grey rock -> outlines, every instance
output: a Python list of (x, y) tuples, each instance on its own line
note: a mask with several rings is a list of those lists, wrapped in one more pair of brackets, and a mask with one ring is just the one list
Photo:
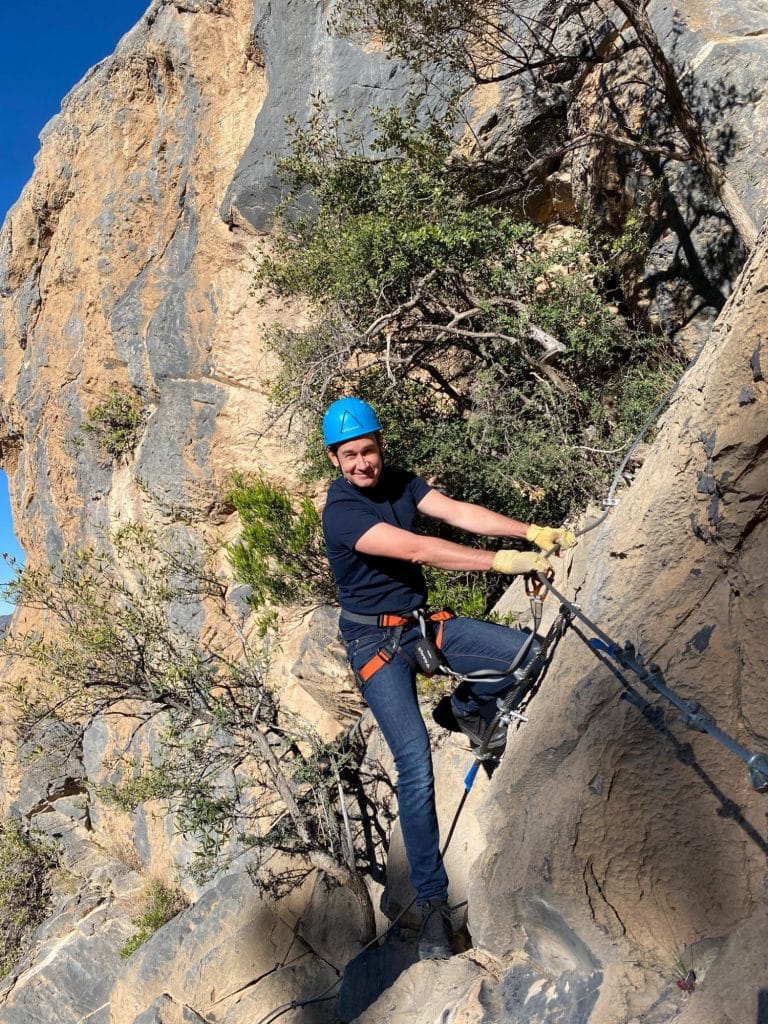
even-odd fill
[(82, 879), (89, 879), (94, 871), (102, 866), (109, 858), (92, 840), (90, 829), (81, 824), (70, 816), (52, 808), (31, 816), (31, 824), (34, 829), (55, 841), (58, 851), (59, 866), (76, 877)]
[(132, 955), (124, 972), (111, 995), (113, 1003), (126, 1020), (132, 1020), (165, 993), (179, 1003), (189, 1005), (204, 1013), (206, 1008), (222, 1002), (274, 969), (275, 964), (284, 961), (296, 941), (291, 929), (277, 918), (246, 872), (225, 876), (210, 887), (192, 907), (178, 915), (156, 932)]
[[(765, 33), (760, 30), (767, 17), (763, 6), (746, 2), (714, 6), (703, 16), (690, 16), (665, 3), (652, 2), (647, 10), (667, 55), (682, 76), (683, 89), (704, 130), (706, 140), (726, 169), (737, 193), (758, 227), (765, 218), (767, 202), (760, 156), (768, 142), (765, 113), (768, 91)], [(695, 165), (676, 165), (670, 161), (663, 170), (671, 182), (673, 199), (666, 211), (672, 234), (659, 240), (649, 259), (646, 276), (653, 288), (662, 325), (674, 336), (684, 331), (687, 351), (691, 351), (708, 335), (715, 317), (722, 308), (743, 261), (743, 252), (721, 207)]]
[(400, 975), (418, 960), (414, 933), (404, 938), (399, 932), (395, 932), (381, 945), (362, 952), (345, 966), (339, 991), (338, 1012), (343, 1021), (352, 1021), (374, 1003), (384, 991), (392, 986)]
[(247, 585), (235, 585), (229, 589), (226, 596), (227, 604), (237, 618), (241, 620), (247, 619), (251, 612), (251, 607), (249, 601), (252, 595), (252, 588)]
[(215, 426), (216, 416), (224, 405), (226, 394), (224, 389), (209, 381), (167, 380), (162, 389), (159, 404), (150, 417), (137, 453), (136, 475), (148, 492), (165, 508), (171, 510), (193, 509), (197, 513), (214, 503), (217, 493), (205, 483), (198, 484), (192, 481), (201, 476), (206, 480), (209, 467), (210, 442)]
[(119, 951), (126, 941), (131, 927), (125, 913), (94, 895), (73, 897), (32, 939), (33, 951), (5, 980), (5, 992), (0, 991), (0, 1023), (5, 1024), (76, 1024), (84, 1019), (99, 1021), (106, 1024), (109, 993), (123, 966)]
[(205, 1024), (205, 1019), (189, 1007), (178, 1004), (168, 994), (163, 994), (157, 999), (143, 1012), (134, 1019), (133, 1024)]
[(276, 970), (256, 980), (255, 984), (236, 997), (221, 1019), (221, 1024), (255, 1024), (271, 1019), (278, 1019), (274, 1014), (295, 1000), (302, 1005), (297, 1011), (301, 1024), (338, 1024), (334, 991), (339, 978), (329, 966), (305, 954), (286, 966), (278, 966)]
[(18, 758), (21, 769), (21, 782), (18, 796), (11, 807), (14, 812), (24, 816), (30, 816), (38, 809), (51, 806), (58, 798), (83, 795), (85, 776), (77, 727), (55, 719), (46, 719), (37, 726), (29, 737), (19, 747)]
[(401, 975), (374, 1003), (355, 1018), (353, 1024), (432, 1024), (437, 1021), (458, 1020), (457, 1012), (472, 991), (481, 984), (486, 975), (484, 968), (472, 960), (462, 957), (454, 957), (447, 961), (427, 960), (415, 964)]
[[(563, 971), (554, 976), (548, 976), (530, 965), (519, 965), (506, 972), (487, 1000), (489, 1004), (477, 1024), (495, 1024), (502, 1020), (513, 1020), (518, 1024), (559, 1024), (566, 1021), (570, 1024), (587, 1024), (599, 995), (602, 975), (599, 971), (584, 976), (572, 971)], [(481, 994), (480, 1003), (485, 1001)]]
[(191, 265), (197, 244), (197, 217), (191, 204), (185, 204), (181, 220), (164, 254), (163, 260), (166, 282), (163, 296), (147, 327), (146, 348), (154, 383), (158, 385), (166, 378), (179, 378), (187, 376), (198, 361), (194, 359), (194, 345), (195, 339), (187, 314), (186, 305), (190, 292), (196, 287), (191, 271)]
[(541, 898), (528, 897), (520, 916), (524, 916), (527, 939), (525, 950), (532, 960), (554, 975), (564, 970), (591, 978), (598, 974), (599, 962), (595, 955), (556, 909)]
[(329, 656), (339, 667), (346, 667), (347, 663), (339, 638), (338, 623), (339, 608), (325, 605), (315, 609), (309, 617), (307, 630), (298, 652), (298, 658), (291, 671), (297, 679), (311, 679), (317, 676), (319, 667)]
[[(282, 196), (282, 188), (275, 161), (288, 150), (287, 117), (295, 117), (299, 125), (306, 125), (310, 116), (312, 99), (319, 91), (331, 118), (349, 114), (354, 127), (370, 134), (371, 126), (368, 110), (372, 106), (383, 108), (402, 104), (415, 84), (415, 78), (400, 62), (388, 60), (380, 50), (362, 48), (328, 30), (329, 7), (317, 2), (304, 6), (299, 19), (289, 0), (258, 0), (255, 6), (254, 35), (265, 61), (271, 87), (256, 121), (253, 138), (242, 158), (221, 208), (222, 215), (229, 223), (235, 210), (259, 231), (267, 231)], [(437, 87), (430, 98), (434, 108), (441, 108), (440, 92)]]
[(143, 331), (144, 327), (144, 312), (141, 299), (149, 269), (144, 268), (138, 276), (130, 282), (123, 293), (115, 300), (111, 313), (111, 330), (117, 357), (126, 363), (128, 382), (135, 387), (145, 390), (151, 385), (145, 371)]
[(65, 797), (52, 801), (52, 806), (55, 812), (73, 820), (82, 826), (89, 826), (89, 821), (88, 796), (86, 792), (73, 797)]

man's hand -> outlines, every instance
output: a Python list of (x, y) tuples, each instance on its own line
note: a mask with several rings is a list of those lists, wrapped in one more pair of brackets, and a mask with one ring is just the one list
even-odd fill
[(531, 524), (526, 531), (526, 540), (534, 544), (544, 551), (549, 552), (554, 548), (565, 549), (573, 547), (577, 541), (575, 534), (563, 528), (541, 527)]
[(509, 575), (524, 574), (535, 572), (548, 573), (551, 568), (549, 563), (545, 557), (537, 552), (524, 552), (513, 550), (503, 549), (496, 552), (492, 565), (493, 570), (500, 573)]

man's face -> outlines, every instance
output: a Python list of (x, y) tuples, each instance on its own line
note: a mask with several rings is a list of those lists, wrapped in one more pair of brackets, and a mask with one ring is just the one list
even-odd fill
[(348, 482), (361, 489), (374, 487), (379, 479), (383, 464), (382, 450), (375, 434), (371, 433), (339, 445), (335, 453), (328, 449), (329, 460), (337, 467)]

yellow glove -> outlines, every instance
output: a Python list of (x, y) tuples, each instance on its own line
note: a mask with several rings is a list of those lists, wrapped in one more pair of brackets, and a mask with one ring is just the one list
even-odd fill
[(537, 552), (525, 552), (503, 549), (496, 552), (492, 565), (493, 570), (500, 573), (511, 575), (535, 572), (548, 573), (551, 567), (547, 559)]
[(532, 524), (527, 528), (526, 537), (527, 541), (536, 545), (543, 551), (549, 552), (554, 548), (566, 549), (574, 546), (577, 541), (575, 534), (563, 528), (540, 527)]

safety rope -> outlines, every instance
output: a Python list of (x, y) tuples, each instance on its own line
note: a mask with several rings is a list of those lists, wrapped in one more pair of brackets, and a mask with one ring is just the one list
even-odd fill
[[(468, 793), (476, 777), (481, 764), (499, 759), (501, 753), (495, 749), (498, 744), (499, 729), (506, 734), (513, 721), (518, 727), (529, 720), (520, 708), (527, 708), (541, 684), (554, 654), (554, 650), (571, 622), (571, 612), (562, 604), (557, 615), (531, 661), (523, 668), (513, 673), (515, 682), (506, 695), (498, 699), (496, 715), (490, 721), (479, 744), (473, 751), (474, 760), (464, 780), (465, 789)], [(537, 588), (532, 599), (532, 607), (535, 601), (539, 607), (534, 613), (534, 621), (537, 629), (541, 619), (541, 605), (544, 599), (541, 595), (541, 588)]]
[[(684, 725), (707, 733), (747, 763), (750, 783), (757, 792), (768, 793), (768, 755), (750, 751), (716, 726), (713, 716), (700, 704), (680, 698), (673, 690), (662, 683), (660, 668), (652, 663), (647, 669), (631, 645), (619, 646), (574, 604), (564, 597), (543, 574), (533, 573), (539, 584), (534, 595), (538, 603), (538, 616), (532, 601), (534, 623), (528, 640), (508, 672), (517, 675), (518, 683), (507, 696), (499, 701), (497, 714), (486, 731), (481, 745), (473, 752), (474, 760), (464, 779), (464, 790), (455, 813), (442, 851), (445, 855), (481, 764), (489, 759), (488, 748), (496, 728), (505, 723), (508, 729), (513, 720), (519, 725), (528, 720), (519, 710), (527, 696), (526, 707), (546, 672), (557, 644), (576, 617), (596, 635), (589, 641), (579, 631), (575, 631), (599, 659), (601, 652), (623, 667), (631, 669), (645, 685), (669, 701), (682, 712)], [(643, 439), (657, 421), (662, 412), (671, 402), (687, 372), (695, 365), (703, 349), (702, 345), (674, 384), (651, 411), (635, 436), (613, 477), (603, 504), (603, 513), (594, 521), (575, 531), (578, 538), (599, 526), (619, 503), (615, 493), (624, 476), (626, 468)], [(560, 602), (560, 611), (535, 657), (521, 676), (518, 666), (527, 655), (540, 623), (541, 602), (550, 591)], [(288, 1011), (335, 998), (333, 992), (343, 979), (343, 974), (319, 996), (303, 1000), (294, 1000), (277, 1008), (257, 1023), (270, 1024)], [(383, 941), (416, 901), (415, 895), (385, 929), (362, 948), (360, 954)], [(557, 553), (554, 547), (545, 557)], [(538, 672), (534, 673), (533, 667), (537, 662)], [(458, 675), (448, 670), (447, 675)]]
[[(524, 701), (528, 703), (543, 678), (558, 643), (576, 617), (595, 635), (587, 638), (580, 630), (573, 630), (599, 659), (604, 655), (623, 668), (631, 670), (645, 686), (666, 699), (682, 713), (683, 724), (694, 730), (707, 733), (747, 764), (750, 783), (755, 791), (768, 794), (768, 756), (758, 751), (752, 751), (740, 744), (717, 726), (711, 713), (698, 702), (685, 700), (664, 683), (660, 667), (652, 663), (647, 666), (631, 644), (620, 646), (576, 605), (559, 592), (545, 575), (536, 572), (537, 586), (533, 592), (539, 608), (534, 610), (534, 636), (541, 619), (541, 603), (549, 592), (561, 602), (558, 614), (534, 657), (524, 669), (513, 672), (517, 683), (506, 697), (498, 701), (498, 712), (486, 730), (482, 742), (473, 752), (473, 762), (464, 779), (464, 788), (440, 855), (445, 856), (481, 764), (498, 756), (488, 752), (497, 728), (515, 721), (519, 724), (528, 719), (518, 711)], [(276, 1008), (257, 1024), (270, 1024), (291, 1010), (329, 1000), (343, 978), (343, 973), (336, 981), (319, 995), (308, 999), (291, 1001)], [(385, 929), (368, 942), (359, 952), (362, 953), (383, 941), (415, 903), (415, 896), (401, 910)], [(615, 673), (629, 690), (629, 685), (620, 672)]]
[(664, 395), (648, 415), (632, 441), (623, 459), (613, 477), (606, 497), (603, 502), (603, 512), (596, 520), (575, 531), (577, 537), (582, 536), (599, 526), (606, 518), (612, 509), (619, 504), (619, 499), (615, 498), (615, 493), (624, 475), (626, 468), (638, 447), (646, 435), (656, 423), (663, 410), (669, 405), (678, 390), (683, 379), (696, 363), (704, 347), (703, 342), (699, 348), (680, 375), (675, 383)]
[(585, 624), (595, 636), (588, 640), (578, 634), (596, 655), (604, 654), (623, 668), (631, 670), (646, 687), (657, 693), (681, 711), (683, 724), (689, 728), (706, 733), (743, 761), (747, 765), (750, 783), (755, 791), (762, 793), (768, 792), (768, 757), (764, 752), (750, 750), (738, 742), (717, 726), (713, 715), (698, 702), (682, 698), (664, 682), (660, 667), (653, 663), (647, 666), (631, 644), (620, 645), (583, 613), (579, 607), (565, 598), (543, 574), (536, 573), (541, 585), (554, 595), (571, 614)]

